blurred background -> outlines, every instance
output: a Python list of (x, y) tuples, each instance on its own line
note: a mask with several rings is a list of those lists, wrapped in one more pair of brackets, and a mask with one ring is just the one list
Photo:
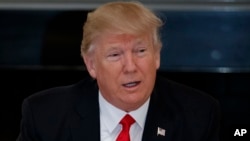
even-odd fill
[[(245, 128), (249, 129), (250, 120), (250, 0), (139, 0), (154, 11), (164, 20), (165, 23), (161, 31), (161, 36), (163, 43), (163, 48), (161, 56), (161, 65), (159, 73), (170, 79), (203, 91), (209, 94), (219, 100), (222, 114), (221, 133), (221, 140), (226, 141), (234, 138), (233, 134), (236, 128)], [(0, 125), (1, 129), (0, 136), (0, 141), (12, 141), (16, 139), (19, 132), (21, 116), (21, 106), (23, 99), (37, 91), (56, 86), (72, 84), (84, 78), (87, 74), (82, 60), (80, 56), (80, 47), (82, 36), (82, 27), (88, 12), (110, 0), (0, 0), (0, 88), (1, 118)]]

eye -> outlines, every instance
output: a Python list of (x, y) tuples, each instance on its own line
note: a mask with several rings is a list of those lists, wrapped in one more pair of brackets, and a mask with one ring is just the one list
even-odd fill
[(114, 53), (110, 53), (107, 55), (107, 59), (110, 61), (116, 61), (120, 59), (121, 55), (121, 53), (115, 52)]
[(116, 57), (120, 55), (121, 54), (115, 53), (108, 55), (110, 57)]
[(135, 51), (136, 55), (138, 55), (140, 57), (145, 55), (145, 52), (148, 50), (144, 47), (140, 48), (139, 48)]
[(143, 49), (139, 49), (138, 52), (141, 53), (145, 52), (146, 50), (144, 47)]

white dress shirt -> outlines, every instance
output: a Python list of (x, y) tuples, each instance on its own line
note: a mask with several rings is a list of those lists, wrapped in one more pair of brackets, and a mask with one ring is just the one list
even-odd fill
[[(100, 91), (99, 92), (99, 98), (100, 116), (100, 124), (101, 128), (100, 129), (101, 141), (115, 141), (117, 137), (122, 129), (122, 125), (120, 124), (119, 123), (122, 118), (128, 113), (114, 106), (104, 99)], [(130, 127), (130, 137), (131, 141), (141, 141), (147, 113), (148, 108), (149, 104), (149, 98), (141, 107), (134, 111), (129, 112), (128, 114), (129, 114), (134, 118), (136, 122)]]

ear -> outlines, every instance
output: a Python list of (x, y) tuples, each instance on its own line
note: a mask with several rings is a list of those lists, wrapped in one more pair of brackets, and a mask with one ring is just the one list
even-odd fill
[(84, 62), (91, 77), (95, 79), (96, 77), (96, 70), (95, 65), (94, 56), (90, 55), (85, 55), (83, 56)]

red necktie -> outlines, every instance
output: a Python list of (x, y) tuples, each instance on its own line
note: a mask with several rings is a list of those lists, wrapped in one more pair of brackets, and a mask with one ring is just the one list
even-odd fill
[(120, 122), (121, 125), (122, 123), (122, 130), (118, 136), (116, 140), (117, 141), (130, 141), (130, 137), (129, 133), (130, 127), (135, 121), (129, 114), (126, 114)]

